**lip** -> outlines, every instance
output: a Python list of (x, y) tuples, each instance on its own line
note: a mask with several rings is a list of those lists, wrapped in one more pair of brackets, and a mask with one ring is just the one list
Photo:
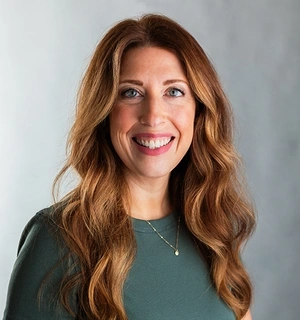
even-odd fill
[(154, 139), (161, 138), (169, 138), (174, 136), (173, 134), (169, 133), (139, 133), (137, 134), (136, 134), (132, 137), (135, 138), (139, 139), (146, 138), (150, 138)]
[[(132, 139), (137, 149), (142, 153), (149, 156), (158, 156), (167, 152), (168, 152), (172, 145), (175, 138), (173, 134), (167, 133), (140, 133), (135, 135), (134, 135)], [(155, 149), (151, 149), (147, 147), (140, 145), (136, 142), (136, 139), (142, 140), (143, 139), (152, 139), (154, 140), (159, 138), (171, 138), (171, 140), (168, 144), (161, 147)]]

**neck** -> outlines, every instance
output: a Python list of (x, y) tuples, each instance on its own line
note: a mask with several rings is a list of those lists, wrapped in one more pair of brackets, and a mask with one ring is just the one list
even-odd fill
[(171, 203), (169, 196), (168, 187), (168, 183), (169, 179), (165, 177), (157, 179), (142, 179), (142, 181), (133, 177), (126, 179), (129, 186), (131, 197), (131, 216), (138, 219), (149, 220), (160, 219), (171, 213), (173, 209)]

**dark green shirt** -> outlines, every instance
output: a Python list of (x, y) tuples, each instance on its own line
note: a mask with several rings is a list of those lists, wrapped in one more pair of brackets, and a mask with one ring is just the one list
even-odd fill
[[(174, 255), (174, 250), (161, 239), (144, 220), (132, 219), (137, 243), (137, 254), (124, 286), (124, 305), (129, 320), (195, 320), (234, 320), (235, 316), (231, 309), (219, 298), (211, 282), (208, 269), (201, 256), (198, 252), (188, 231), (181, 221), (179, 236), (179, 256)], [(49, 222), (49, 208), (40, 212), (28, 223), (21, 237), (17, 260), (16, 260), (10, 281), (6, 308), (3, 319), (7, 320), (64, 319), (75, 319), (59, 306), (57, 297), (59, 293), (59, 286), (62, 279), (67, 270), (67, 263), (59, 263), (66, 251), (57, 231)], [(177, 215), (174, 213), (162, 219), (150, 221), (153, 225), (171, 244), (175, 245), (177, 228)], [(39, 303), (37, 299), (41, 283), (45, 283), (41, 290), (43, 294)], [(76, 295), (74, 295), (72, 303), (76, 307)]]

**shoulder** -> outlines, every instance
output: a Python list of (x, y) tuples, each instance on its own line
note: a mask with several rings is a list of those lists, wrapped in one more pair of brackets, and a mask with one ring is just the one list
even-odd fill
[(24, 229), (21, 237), (25, 237), (32, 232), (37, 232), (42, 228), (48, 231), (48, 227), (52, 224), (50, 223), (52, 219), (51, 217), (54, 211), (54, 207), (52, 205), (51, 207), (45, 208), (37, 212), (29, 221), (26, 225)]
[(54, 217), (55, 210), (54, 206), (49, 207), (41, 210), (32, 217), (25, 227), (22, 233), (19, 244), (18, 251), (18, 257), (26, 249), (28, 250), (30, 245), (30, 251), (41, 251), (40, 253), (43, 255), (49, 254), (48, 250), (52, 251), (54, 248), (57, 253), (58, 247), (65, 247), (62, 238), (60, 234), (59, 228), (55, 222)]
[[(25, 227), (20, 239), (17, 258), (14, 265), (8, 289), (8, 295), (5, 314), (7, 318), (16, 319), (38, 319), (42, 317), (45, 319), (54, 319), (56, 314), (57, 304), (53, 305), (49, 303), (59, 291), (59, 289), (65, 276), (68, 272), (72, 262), (68, 249), (60, 235), (60, 231), (53, 218), (54, 210), (53, 206), (42, 210), (35, 214)], [(64, 319), (71, 319), (66, 313)], [(66, 311), (60, 311), (63, 315)]]

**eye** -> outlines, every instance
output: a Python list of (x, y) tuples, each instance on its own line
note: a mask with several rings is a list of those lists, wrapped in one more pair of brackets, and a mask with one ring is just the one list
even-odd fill
[(172, 97), (179, 97), (184, 95), (184, 94), (183, 90), (181, 90), (177, 88), (170, 88), (167, 93), (167, 95), (171, 96)]
[(133, 98), (141, 96), (141, 94), (136, 90), (132, 88), (128, 88), (130, 89), (126, 89), (121, 92), (121, 96), (127, 98)]

